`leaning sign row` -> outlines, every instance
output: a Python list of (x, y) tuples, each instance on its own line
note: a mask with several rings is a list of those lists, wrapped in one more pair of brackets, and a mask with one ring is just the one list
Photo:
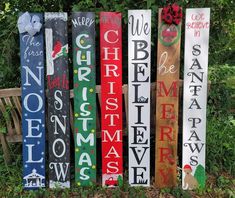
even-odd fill
[[(37, 189), (46, 185), (45, 170), (45, 129), (47, 129), (49, 155), (48, 164), (50, 188), (58, 187), (65, 188), (70, 187), (70, 121), (68, 49), (67, 13), (45, 13), (43, 22), (43, 14), (26, 12), (21, 14), (18, 20), (18, 26), (20, 34), (20, 42), (22, 93), (23, 167), (23, 184), (25, 189)], [(206, 8), (186, 9), (184, 77), (183, 126), (183, 140), (182, 185), (184, 189), (192, 189), (205, 186), (205, 142), (208, 46), (210, 9)], [(150, 118), (151, 34), (151, 10), (128, 10), (128, 101), (129, 185), (134, 186), (150, 186)], [(78, 186), (88, 186), (96, 183), (96, 88), (95, 23), (95, 14), (90, 12), (74, 12), (71, 17), (72, 27), (73, 72), (74, 76), (74, 116), (75, 164), (75, 181)], [(122, 34), (121, 13), (111, 12), (100, 12), (101, 105), (102, 159), (102, 186), (109, 186), (121, 185), (123, 181), (122, 108)], [(166, 187), (175, 186), (177, 182), (178, 100), (179, 87), (181, 24), (167, 23), (163, 20), (163, 12), (160, 8), (159, 13), (157, 66), (156, 140), (155, 177), (155, 184), (159, 187)], [(46, 76), (48, 92), (47, 103), (47, 109), (45, 109), (44, 68), (44, 50), (46, 54)], [(44, 121), (47, 114), (47, 127)], [(44, 47), (44, 34), (45, 36), (45, 50)]]

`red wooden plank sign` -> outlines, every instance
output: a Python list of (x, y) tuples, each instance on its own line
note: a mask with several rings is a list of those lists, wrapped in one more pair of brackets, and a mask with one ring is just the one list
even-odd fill
[(101, 79), (101, 119), (102, 141), (102, 186), (115, 186), (122, 183), (122, 179), (123, 165), (122, 142), (122, 40), (121, 17), (121, 13), (111, 12), (100, 12), (100, 37)]

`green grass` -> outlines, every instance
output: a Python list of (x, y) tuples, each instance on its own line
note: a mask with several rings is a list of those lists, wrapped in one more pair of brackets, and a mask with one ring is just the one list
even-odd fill
[(138, 198), (153, 197), (175, 197), (179, 198), (202, 197), (226, 197), (235, 198), (235, 179), (229, 174), (218, 175), (218, 176), (213, 175), (209, 175), (207, 182), (207, 187), (204, 189), (198, 189), (194, 191), (184, 191), (180, 186), (180, 180), (178, 187), (172, 188), (158, 189), (152, 186), (148, 188), (139, 187), (137, 188), (130, 187), (127, 182), (126, 174), (125, 176), (124, 183), (122, 187), (112, 188), (114, 189), (103, 188), (99, 185), (85, 188), (86, 187), (76, 187), (73, 181), (70, 189), (51, 189), (47, 188), (41, 189), (34, 191), (24, 191), (22, 187), (22, 164), (21, 157), (20, 153), (16, 154), (21, 150), (18, 145), (17, 149), (12, 151), (16, 153), (14, 156), (14, 161), (12, 165), (6, 166), (3, 159), (2, 154), (0, 148), (0, 197), (12, 198), (16, 197), (18, 198), (22, 197), (33, 198), (42, 198), (47, 197), (56, 198), (79, 197), (83, 198), (92, 197), (111, 197), (115, 198), (128, 197)]

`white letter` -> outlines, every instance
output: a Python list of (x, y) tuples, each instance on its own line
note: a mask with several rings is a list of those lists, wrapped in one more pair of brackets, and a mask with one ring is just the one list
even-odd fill
[[(106, 110), (117, 110), (118, 106), (116, 103), (117, 103), (117, 98), (108, 98), (106, 101), (107, 105), (106, 107), (105, 105)], [(109, 101), (111, 100), (115, 101), (113, 102)], [(111, 107), (107, 106), (110, 105)], [(111, 108), (112, 106), (114, 108)]]
[(58, 134), (57, 127), (57, 123), (58, 123), (63, 133), (65, 134), (66, 130), (66, 117), (68, 116), (62, 116), (64, 119), (64, 126), (58, 117), (57, 115), (52, 115), (50, 119), (51, 122), (55, 122), (55, 129), (54, 134)]
[(120, 39), (116, 38), (116, 40), (112, 41), (111, 42), (108, 38), (109, 33), (112, 32), (116, 34), (117, 36), (118, 37), (118, 31), (116, 30), (117, 31), (113, 30), (109, 30), (105, 32), (104, 36), (104, 40), (107, 42), (112, 44), (118, 42), (118, 40)]
[(119, 48), (111, 48), (113, 49), (114, 49), (114, 52), (108, 52), (108, 51), (110, 48), (108, 47), (103, 47), (104, 51), (104, 59), (102, 60), (110, 60), (108, 56), (109, 55), (114, 55), (114, 59), (112, 60), (119, 60), (118, 56), (118, 52)]
[[(57, 158), (61, 158), (65, 153), (66, 149), (66, 146), (64, 140), (60, 138), (56, 139), (53, 143), (52, 147), (53, 153)], [(61, 142), (63, 149), (61, 154), (59, 155), (58, 156), (55, 150), (55, 146), (57, 142)]]
[[(118, 167), (115, 166), (118, 166), (118, 162), (108, 162), (107, 166), (108, 170), (107, 168), (107, 173), (111, 173), (114, 174), (118, 173)], [(110, 171), (109, 169), (114, 169), (114, 171)], [(114, 165), (111, 165), (112, 164)]]
[(79, 160), (78, 164), (81, 165), (84, 163), (87, 163), (88, 166), (91, 166), (92, 164), (90, 157), (88, 153), (82, 153), (79, 159)]
[(110, 72), (112, 72), (115, 77), (118, 77), (120, 75), (116, 73), (116, 71), (118, 68), (116, 65), (112, 64), (105, 64), (106, 70), (105, 77), (111, 77)]
[[(79, 67), (78, 70), (78, 80), (80, 81), (84, 81), (82, 80), (87, 81), (91, 81), (89, 79), (85, 78), (85, 77), (91, 73), (91, 69), (88, 67)], [(86, 71), (82, 74), (82, 70)]]
[(87, 49), (91, 47), (91, 45), (89, 45), (85, 46), (81, 45), (81, 41), (82, 37), (89, 38), (89, 35), (87, 34), (80, 34), (82, 35), (78, 35), (76, 39), (76, 43), (79, 48), (83, 49)]
[[(64, 171), (63, 167), (63, 163), (58, 163), (52, 162), (49, 164), (49, 168), (52, 169), (54, 169), (56, 173), (57, 180), (60, 180), (61, 174), (62, 176), (62, 180), (65, 181), (65, 178), (67, 174), (69, 163), (65, 163), (66, 167)], [(58, 168), (57, 164), (59, 164), (60, 172), (58, 172)]]
[(89, 134), (87, 138), (84, 138), (81, 133), (77, 133), (77, 145), (80, 146), (81, 146), (82, 142), (81, 144), (81, 140), (83, 143), (88, 143), (89, 141), (89, 145), (92, 146), (94, 145), (94, 134), (92, 133)]
[(85, 110), (85, 106), (91, 104), (89, 103), (83, 103), (82, 105), (81, 103), (80, 109), (81, 113), (79, 114), (82, 116), (89, 116), (91, 113), (89, 111)]
[[(26, 110), (32, 113), (36, 113), (36, 112), (40, 111), (43, 105), (43, 101), (40, 95), (39, 95), (35, 93), (31, 93), (31, 94), (26, 95), (24, 99), (24, 102), (23, 103)], [(30, 96), (34, 96), (32, 95), (36, 96), (36, 97), (38, 100), (38, 106), (36, 110), (30, 110), (28, 106), (28, 100)], [(33, 99), (30, 100), (33, 101)]]
[(83, 180), (88, 180), (90, 177), (89, 176), (85, 174), (85, 170), (89, 170), (89, 168), (88, 167), (84, 167), (80, 169), (80, 179)]
[(114, 117), (117, 117), (119, 120), (119, 115), (117, 114), (105, 114), (105, 119), (108, 117), (110, 117), (110, 122), (109, 126), (116, 126), (114, 123)]
[[(62, 101), (57, 95), (57, 93), (61, 94), (59, 95), (62, 96), (62, 91), (58, 90), (56, 90), (54, 94), (54, 97), (56, 101), (54, 102), (54, 106), (56, 110), (61, 110), (63, 106), (63, 102)], [(55, 106), (58, 104), (59, 104), (59, 107)]]
[[(40, 123), (41, 125), (41, 119), (26, 119), (26, 120), (28, 123), (28, 133), (26, 137), (29, 138), (40, 138), (42, 135), (42, 133), (40, 133), (36, 136), (33, 136), (32, 131), (32, 129), (37, 129), (38, 132), (39, 130), (39, 125)], [(38, 125), (34, 126), (32, 126), (33, 122), (39, 122), (39, 123)]]
[(115, 148), (116, 147), (112, 146), (109, 151), (107, 155), (106, 154), (105, 158), (110, 158), (109, 155), (115, 155), (115, 158), (120, 158), (120, 157), (115, 149)]
[(113, 142), (114, 138), (115, 140), (115, 142), (122, 142), (121, 137), (121, 130), (116, 130), (116, 131), (113, 136), (110, 135), (108, 131), (109, 130), (103, 130), (103, 138), (102, 142), (107, 142), (106, 137), (107, 135), (109, 140), (109, 141)]
[(43, 162), (43, 158), (41, 156), (41, 159), (37, 161), (33, 161), (32, 156), (33, 156), (32, 152), (32, 148), (36, 145), (32, 144), (27, 144), (26, 147), (28, 147), (28, 161), (27, 159), (26, 163), (42, 163)]
[(29, 83), (29, 76), (28, 78), (29, 74), (30, 74), (30, 75), (39, 86), (41, 86), (41, 75), (43, 67), (35, 67), (37, 68), (39, 72), (37, 73), (39, 73), (38, 77), (30, 70), (28, 66), (23, 66), (24, 70), (25, 68), (26, 76), (26, 82), (23, 84), (28, 86), (32, 85)]
[(77, 120), (82, 120), (83, 122), (83, 130), (86, 131), (87, 131), (87, 121), (89, 120), (93, 120), (93, 118), (77, 118)]

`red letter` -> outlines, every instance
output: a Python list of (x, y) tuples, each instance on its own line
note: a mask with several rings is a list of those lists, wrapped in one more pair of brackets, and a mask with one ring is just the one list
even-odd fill
[[(174, 104), (161, 104), (163, 110), (162, 111), (162, 115), (161, 119), (175, 119), (174, 108)], [(167, 107), (167, 106), (169, 106), (168, 110)]]
[(171, 93), (172, 93), (170, 97), (177, 97), (177, 81), (172, 82), (171, 86), (170, 87), (168, 91), (163, 81), (158, 81), (159, 85), (158, 93), (158, 97), (164, 97), (164, 95), (162, 93), (162, 89), (163, 89), (165, 96), (169, 96), (170, 94)]
[(174, 164), (174, 161), (171, 157), (173, 154), (171, 149), (169, 148), (160, 148), (160, 161), (158, 162), (164, 162), (164, 156), (166, 160), (168, 160), (169, 163)]
[(172, 127), (166, 126), (160, 126), (160, 141), (164, 141), (164, 134), (166, 136), (168, 140), (173, 141), (173, 132)]

